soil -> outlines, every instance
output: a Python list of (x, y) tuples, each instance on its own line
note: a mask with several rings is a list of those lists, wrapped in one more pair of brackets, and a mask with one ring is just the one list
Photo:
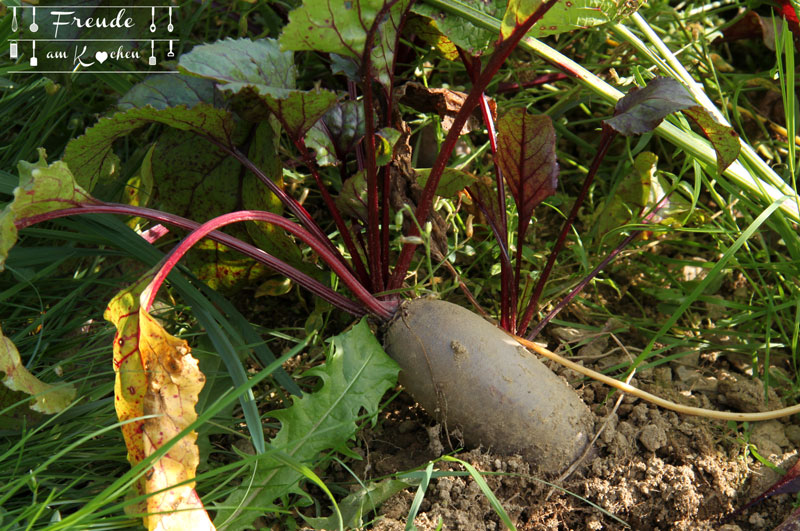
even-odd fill
[[(549, 365), (572, 384), (598, 417), (595, 430), (600, 432), (590, 456), (568, 479), (544, 478), (519, 456), (496, 455), (489, 449), (460, 450), (458, 433), (448, 433), (403, 393), (382, 423), (360, 435), (368, 450), (364, 460), (356, 464), (358, 477), (379, 477), (425, 465), (430, 460), (452, 452), (481, 471), (499, 473), (485, 479), (519, 530), (723, 530), (727, 531), (773, 529), (791, 513), (793, 497), (788, 494), (774, 496), (740, 514), (728, 515), (771, 486), (781, 475), (755, 459), (744, 442), (748, 440), (766, 460), (786, 470), (797, 460), (800, 426), (779, 419), (743, 427), (665, 411), (633, 397), (613, 395), (600, 383), (576, 379), (575, 375)], [(765, 401), (763, 384), (724, 360), (714, 360), (713, 370), (702, 367), (703, 361), (696, 357), (637, 373), (631, 383), (677, 403), (721, 410), (762, 411), (783, 407), (774, 390)], [(476, 483), (467, 476), (447, 476), (432, 480), (414, 524), (421, 530), (448, 529), (465, 531), (503, 529), (503, 524)], [(404, 530), (415, 489), (409, 489), (390, 498), (379, 510), (380, 519), (371, 528), (382, 531)], [(588, 365), (599, 370), (619, 363), (622, 355), (609, 348), (607, 335), (585, 345), (577, 355)], [(463, 470), (460, 465), (438, 460), (437, 470)]]

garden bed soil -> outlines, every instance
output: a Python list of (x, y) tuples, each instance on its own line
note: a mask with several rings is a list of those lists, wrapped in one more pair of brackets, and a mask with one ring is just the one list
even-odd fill
[[(777, 495), (729, 519), (724, 517), (767, 489), (781, 476), (748, 453), (745, 440), (756, 446), (760, 455), (786, 471), (797, 461), (800, 427), (784, 419), (739, 426), (666, 411), (630, 396), (610, 395), (608, 387), (582, 379), (550, 364), (575, 387), (597, 416), (596, 430), (603, 428), (584, 464), (565, 481), (546, 477), (560, 486), (551, 487), (519, 456), (496, 455), (489, 449), (462, 450), (456, 455), (482, 471), (504, 473), (485, 477), (487, 482), (519, 530), (613, 530), (630, 528), (638, 530), (750, 530), (773, 529), (791, 513), (793, 497), (789, 494)], [(713, 370), (699, 367), (704, 362), (696, 357), (637, 373), (632, 383), (652, 393), (683, 404), (721, 410), (764, 411), (782, 407), (778, 396), (770, 389), (770, 401), (765, 400), (763, 384), (723, 359), (713, 361)], [(460, 448), (458, 434), (434, 422), (404, 393), (386, 410), (387, 417), (377, 427), (360, 433), (366, 449), (365, 459), (355, 466), (360, 477), (379, 477), (425, 465), (430, 460)], [(475, 482), (467, 476), (433, 478), (414, 524), (421, 530), (448, 529), (461, 531), (503, 529), (503, 524)], [(380, 531), (404, 530), (415, 489), (409, 489), (390, 498), (379, 510), (380, 520), (371, 527)], [(619, 356), (597, 355), (583, 363), (600, 370), (620, 362)], [(437, 470), (463, 470), (458, 464), (437, 461)]]

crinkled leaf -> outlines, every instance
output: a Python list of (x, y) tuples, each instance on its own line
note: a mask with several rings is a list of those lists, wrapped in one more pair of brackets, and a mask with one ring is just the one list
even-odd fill
[(248, 39), (226, 39), (212, 44), (197, 46), (179, 59), (179, 68), (185, 72), (215, 81), (219, 89), (235, 96), (233, 105), (239, 114), (249, 121), (265, 121), (270, 112), (276, 115), (292, 139), (299, 139), (338, 99), (335, 93), (320, 89), (309, 91), (294, 90), (297, 72), (293, 62), (293, 52), (282, 52), (274, 39), (262, 39), (255, 41)]
[(69, 142), (66, 148), (63, 160), (73, 169), (77, 182), (91, 192), (98, 183), (105, 185), (112, 184), (118, 174), (120, 161), (111, 149), (115, 141), (128, 135), (138, 128), (150, 123), (160, 123), (184, 131), (189, 131), (215, 140), (225, 145), (230, 145), (234, 127), (233, 118), (229, 112), (206, 103), (200, 103), (190, 108), (185, 106), (157, 109), (149, 106), (129, 109), (101, 119), (82, 136)]
[(398, 0), (391, 5), (385, 0), (350, 0), (343, 2), (328, 0), (305, 0), (302, 5), (289, 13), (289, 22), (284, 28), (280, 41), (282, 47), (291, 50), (312, 50), (331, 53), (353, 58), (360, 62), (365, 50), (369, 31), (375, 31), (370, 55), (372, 71), (371, 76), (385, 85), (389, 84), (397, 38), (397, 29), (402, 16), (411, 0)]
[[(422, 2), (416, 2), (412, 8), (413, 12), (429, 18), (433, 26), (443, 35), (455, 45), (463, 49), (471, 55), (476, 56), (491, 53), (497, 38), (497, 34), (474, 25), (455, 14), (448, 11), (438, 9)], [(501, 19), (507, 5), (505, 0), (488, 0), (487, 1), (471, 2), (469, 6), (497, 19)]]
[(693, 106), (683, 110), (684, 114), (693, 120), (708, 138), (715, 150), (717, 158), (717, 169), (720, 174), (737, 159), (741, 147), (739, 136), (731, 127), (718, 123), (707, 110), (700, 106)]
[[(143, 308), (141, 302), (155, 273), (151, 271), (131, 287), (120, 292), (108, 305), (104, 317), (117, 327), (113, 347), (113, 366), (115, 373), (115, 406), (120, 422), (151, 415), (156, 417), (132, 421), (122, 426), (130, 464), (134, 466), (163, 446), (197, 419), (195, 405), (205, 380), (186, 342), (170, 335)], [(150, 495), (144, 502), (125, 507), (130, 514), (145, 513), (144, 524), (148, 529), (215, 529), (195, 491), (193, 481), (171, 488), (174, 484), (193, 479), (200, 456), (196, 443), (197, 433), (192, 431), (171, 447), (133, 487), (135, 496)]]
[(519, 232), (524, 234), (535, 207), (556, 190), (558, 170), (555, 152), (555, 131), (550, 118), (545, 115), (532, 115), (520, 107), (510, 111), (498, 121), (497, 152), (496, 159), (511, 193), (516, 203), (519, 214)]
[(117, 107), (121, 110), (127, 110), (133, 108), (151, 106), (158, 110), (184, 105), (190, 108), (200, 103), (210, 103), (218, 106), (221, 102), (217, 101), (212, 81), (182, 74), (176, 75), (154, 75), (133, 86), (118, 102)]
[[(323, 386), (317, 392), (305, 395), (301, 398), (293, 397), (293, 405), (289, 408), (271, 413), (282, 423), (281, 429), (269, 446), (298, 464), (312, 467), (321, 452), (342, 448), (357, 430), (357, 422), (362, 416), (362, 409), (368, 417), (376, 414), (383, 394), (396, 383), (399, 367), (383, 350), (364, 319), (347, 332), (335, 337), (326, 364), (309, 372), (323, 380)], [(299, 482), (304, 476), (294, 468), (285, 465), (286, 459), (279, 459), (274, 452), (267, 452), (260, 460), (252, 482), (243, 483), (219, 508), (215, 522), (229, 531), (236, 531), (248, 528), (254, 519), (263, 512), (259, 508), (267, 506), (277, 498), (292, 492), (299, 492)]]
[(534, 24), (528, 34), (537, 37), (542, 37), (596, 26), (620, 20), (637, 11), (641, 4), (641, 0), (624, 1), (612, 0), (563, 0), (554, 4), (540, 20)]
[(376, 162), (379, 166), (383, 166), (389, 163), (392, 159), (394, 147), (397, 142), (402, 136), (401, 132), (390, 127), (385, 127), (376, 132)]
[[(209, 145), (202, 139), (191, 133), (174, 130), (165, 130), (157, 142), (153, 157), (153, 173), (155, 184), (155, 205), (160, 209), (177, 214), (201, 223), (225, 213), (243, 208), (240, 188), (250, 172), (243, 172), (240, 163), (231, 157), (222, 149)], [(235, 289), (259, 278), (266, 271), (252, 260), (216, 242), (205, 239), (193, 247), (186, 256), (183, 262), (197, 277), (215, 289)], [(236, 224), (224, 229), (229, 234), (249, 242), (247, 231), (243, 224)]]
[[(282, 204), (252, 173), (243, 171), (240, 164), (221, 149), (192, 133), (171, 129), (163, 132), (141, 167), (141, 188), (126, 187), (126, 199), (141, 200), (139, 191), (148, 191), (157, 207), (202, 222), (227, 212), (244, 208), (282, 213)], [(220, 244), (205, 239), (191, 250), (185, 262), (197, 276), (216, 288), (236, 288), (264, 274), (263, 267)], [(261, 123), (247, 139), (249, 126), (241, 126), (228, 132), (225, 144), (231, 146), (249, 143), (249, 159), (275, 182), (282, 187), (282, 171), (269, 127)], [(270, 225), (257, 223), (227, 227), (226, 232), (246, 241), (252, 241), (266, 251), (295, 265), (301, 262), (301, 254), (293, 240)], [(178, 74), (176, 82), (157, 85), (165, 94), (165, 104), (179, 101), (194, 102), (213, 96), (213, 81)], [(222, 47), (239, 45), (239, 41), (228, 40), (218, 44)], [(128, 97), (129, 104), (138, 104), (147, 101), (137, 97)], [(212, 52), (200, 50), (199, 57), (211, 60)], [(268, 50), (274, 50), (278, 45), (273, 41)], [(133, 88), (141, 86), (152, 86), (146, 81)], [(290, 53), (288, 67), (293, 68)], [(148, 176), (152, 181), (152, 185), (147, 184)], [(276, 58), (264, 56), (263, 60)], [(265, 47), (256, 46), (256, 51)], [(232, 118), (227, 115), (233, 127)]]
[(615, 116), (604, 122), (610, 126), (619, 133), (623, 135), (641, 134), (653, 131), (667, 115), (697, 105), (687, 90), (680, 82), (671, 78), (658, 77), (650, 81), (645, 88), (634, 87), (622, 98), (618, 101), (615, 107)]
[[(319, 274), (319, 270), (303, 262), (301, 249), (292, 238), (283, 231), (270, 224), (258, 221), (245, 222), (246, 230), (253, 242), (261, 249), (302, 271), (312, 276)], [(256, 128), (249, 146), (248, 157), (270, 180), (277, 184), (279, 188), (283, 188), (283, 168), (278, 154), (272, 127), (267, 123), (261, 123)], [(282, 214), (285, 207), (278, 197), (274, 194), (251, 172), (247, 172), (241, 177), (242, 195), (242, 207), (246, 210), (259, 210)]]
[[(447, 198), (455, 198), (461, 191), (477, 182), (477, 178), (473, 175), (464, 171), (452, 168), (445, 168), (435, 191), (436, 195)], [(424, 188), (431, 170), (429, 169), (416, 169), (417, 183), (420, 187)]]
[(14, 223), (34, 216), (57, 210), (91, 204), (98, 204), (75, 180), (69, 168), (64, 162), (58, 161), (52, 164), (47, 165), (45, 149), (39, 148), (39, 162), (33, 163), (22, 161), (18, 162), (19, 185), (14, 191), (14, 200), (0, 212), (0, 271), (2, 271), (9, 251), (17, 241), (17, 230)]
[[(382, 481), (370, 483), (359, 490), (347, 496), (337, 503), (340, 511), (345, 529), (360, 529), (367, 523), (366, 518), (372, 512), (377, 510), (385, 501), (398, 492), (418, 484), (419, 480), (401, 479), (387, 479)], [(315, 529), (338, 529), (339, 521), (335, 514), (325, 518), (303, 518)]]
[(0, 327), (0, 373), (5, 373), (2, 382), (9, 390), (25, 393), (33, 398), (29, 408), (34, 411), (46, 414), (53, 414), (64, 410), (75, 398), (76, 390), (71, 384), (51, 385), (43, 382), (30, 373), (22, 363), (18, 350), (12, 341), (3, 335)]
[(353, 175), (344, 182), (341, 191), (335, 200), (337, 206), (342, 214), (366, 222), (368, 215), (367, 190), (366, 173), (362, 170)]
[[(430, 88), (415, 82), (408, 82), (396, 90), (396, 94), (400, 94), (400, 102), (421, 113), (437, 113), (441, 119), (441, 124), (443, 132), (449, 132), (457, 115), (468, 96), (466, 93), (446, 88)], [(483, 127), (480, 109), (475, 109), (459, 133), (463, 135), (478, 127)], [(493, 120), (496, 120), (496, 101), (487, 97), (487, 101)]]

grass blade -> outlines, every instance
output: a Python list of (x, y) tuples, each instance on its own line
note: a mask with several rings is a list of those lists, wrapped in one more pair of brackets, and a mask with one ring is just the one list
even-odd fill
[(467, 462), (451, 456), (444, 456), (441, 458), (445, 461), (455, 462), (459, 463), (466, 468), (470, 475), (476, 482), (496, 512), (508, 529), (516, 531), (516, 527), (484, 479), (480, 472)]
[(420, 484), (416, 492), (414, 499), (410, 508), (406, 523), (405, 531), (416, 531), (416, 527), (413, 523), (419, 510), (432, 476), (434, 462), (430, 462), (426, 468), (421, 478)]

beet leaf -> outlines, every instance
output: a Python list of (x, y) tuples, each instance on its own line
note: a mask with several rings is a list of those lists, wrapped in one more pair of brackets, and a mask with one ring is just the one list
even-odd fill
[(227, 39), (214, 43), (195, 47), (187, 54), (182, 55), (179, 61), (179, 67), (183, 72), (216, 81), (219, 89), (236, 95), (233, 102), (234, 108), (246, 119), (253, 121), (265, 120), (273, 112), (293, 141), (297, 142), (328, 110), (339, 99), (335, 93), (325, 90), (313, 90), (309, 91), (295, 90), (296, 71), (292, 52), (281, 51), (277, 41), (270, 39), (254, 41), (247, 39)]
[[(148, 312), (143, 301), (148, 298), (147, 290), (156, 273), (149, 271), (130, 288), (124, 289), (111, 300), (103, 316), (118, 328), (113, 343), (113, 364), (115, 375), (115, 407), (121, 426), (128, 453), (128, 460), (133, 467), (171, 441), (197, 418), (195, 407), (206, 380), (186, 341), (170, 335)], [(213, 526), (194, 488), (193, 480), (199, 460), (199, 449), (196, 443), (197, 433), (193, 431), (174, 443), (165, 456), (156, 461), (145, 475), (139, 477), (133, 485), (133, 495), (147, 495), (147, 499), (125, 507), (127, 514), (144, 514), (144, 525), (149, 529), (187, 529), (210, 530)]]
[[(455, 199), (461, 191), (477, 182), (477, 178), (473, 175), (467, 172), (453, 168), (446, 168), (443, 173), (436, 190), (436, 195), (447, 198)], [(424, 187), (430, 173), (430, 169), (416, 169), (417, 179), (417, 184)]]
[(651, 81), (643, 88), (634, 87), (622, 98), (618, 101), (615, 107), (615, 116), (605, 121), (610, 126), (619, 133), (626, 136), (646, 133), (654, 130), (667, 115), (696, 105), (696, 103), (684, 86), (675, 79), (659, 77)]
[(535, 207), (555, 192), (557, 184), (558, 166), (555, 153), (555, 131), (549, 117), (545, 115), (532, 115), (524, 109), (513, 109), (499, 120), (497, 141), (498, 147), (496, 159), (517, 206), (519, 217), (518, 229), (520, 242), (523, 239)]
[(363, 223), (366, 223), (368, 214), (366, 173), (362, 170), (349, 177), (343, 184), (341, 192), (336, 199), (336, 203), (341, 212), (346, 215)]
[(398, 34), (399, 22), (411, 0), (355, 0), (344, 2), (333, 2), (329, 0), (306, 0), (302, 6), (290, 12), (288, 21), (279, 40), (284, 49), (295, 50), (312, 50), (332, 53), (351, 58), (360, 63), (365, 50), (370, 32), (377, 31), (373, 41), (370, 56), (371, 72), (362, 72), (365, 79), (373, 78), (385, 85), (390, 84), (393, 65), (395, 44)]
[(718, 123), (707, 110), (700, 106), (693, 106), (683, 110), (683, 113), (695, 122), (709, 140), (714, 148), (717, 156), (717, 169), (720, 174), (737, 159), (740, 151), (741, 144), (738, 135), (732, 127)]
[(628, 2), (620, 2), (613, 0), (566, 0), (558, 3), (542, 17), (540, 21), (535, 24), (531, 30), (531, 34), (537, 38), (605, 24), (622, 19), (637, 11), (641, 4), (641, 0), (636, 0)]
[(87, 204), (96, 204), (100, 203), (77, 183), (67, 165), (60, 160), (48, 166), (46, 159), (46, 154), (44, 148), (39, 148), (39, 161), (35, 163), (23, 161), (18, 162), (19, 185), (14, 191), (14, 200), (0, 212), (0, 271), (2, 271), (9, 251), (17, 241), (18, 231), (15, 225), (19, 221), (52, 211), (72, 207), (80, 207)]
[[(453, 61), (457, 58), (457, 53), (454, 57), (450, 51), (452, 45), (457, 46), (469, 54), (475, 56), (480, 56), (491, 52), (497, 37), (496, 33), (476, 26), (449, 10), (436, 8), (429, 3), (417, 2), (412, 8), (414, 12), (429, 19), (428, 39), (423, 36), (428, 43), (431, 37), (442, 43), (436, 46), (446, 54), (450, 53)], [(473, 2), (469, 5), (479, 11), (495, 18), (501, 18), (507, 6), (507, 2), (503, 0), (488, 0), (479, 2)], [(436, 33), (440, 33), (441, 38), (436, 38)]]
[(175, 75), (153, 75), (135, 85), (119, 99), (116, 107), (120, 110), (128, 110), (132, 108), (150, 106), (156, 109), (162, 109), (184, 105), (190, 108), (200, 103), (208, 103), (218, 107), (222, 107), (222, 95), (214, 90), (214, 82), (210, 80), (182, 74)]
[(343, 164), (346, 155), (352, 152), (357, 144), (364, 137), (364, 107), (359, 101), (348, 100), (337, 103), (326, 112), (323, 116), (307, 133), (305, 139), (306, 145), (315, 150), (318, 164), (323, 165)]
[(497, 147), (496, 162), (504, 177), (509, 190), (516, 203), (518, 212), (516, 267), (511, 292), (502, 296), (505, 302), (502, 320), (504, 326), (511, 326), (512, 332), (516, 330), (517, 289), (521, 277), (522, 249), (526, 233), (535, 207), (555, 192), (557, 184), (558, 166), (555, 153), (556, 138), (552, 122), (547, 115), (531, 115), (524, 109), (514, 109), (501, 118), (498, 123)]
[[(30, 395), (30, 410), (47, 414), (52, 414), (60, 412), (67, 408), (74, 399), (77, 391), (72, 384), (53, 385), (43, 382), (27, 370), (20, 357), (18, 349), (10, 339), (4, 335), (0, 327), (0, 371), (4, 375), (0, 381), (7, 387), (6, 391), (16, 391), (20, 394)], [(4, 399), (8, 398), (3, 391), (2, 394)], [(16, 394), (12, 394), (12, 398), (19, 398)], [(11, 406), (15, 401), (4, 406)]]
[(207, 103), (199, 103), (191, 107), (183, 105), (158, 109), (149, 106), (129, 109), (101, 119), (83, 135), (69, 142), (64, 153), (63, 161), (73, 170), (77, 183), (90, 192), (99, 184), (105, 189), (114, 185), (119, 173), (120, 161), (111, 148), (116, 140), (127, 136), (138, 128), (151, 123), (159, 123), (185, 131), (189, 131), (227, 146), (233, 146), (232, 136), (234, 129), (233, 117), (229, 111), (214, 107)]

